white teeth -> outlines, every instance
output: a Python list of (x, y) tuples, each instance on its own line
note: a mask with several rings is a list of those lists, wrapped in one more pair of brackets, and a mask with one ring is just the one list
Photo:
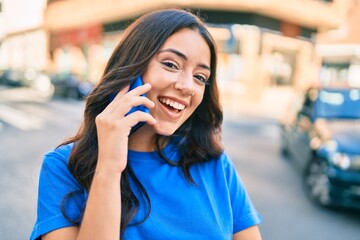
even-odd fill
[(160, 102), (161, 102), (174, 108), (178, 110), (183, 110), (185, 107), (186, 106), (182, 104), (174, 101), (170, 99), (166, 98), (159, 98)]

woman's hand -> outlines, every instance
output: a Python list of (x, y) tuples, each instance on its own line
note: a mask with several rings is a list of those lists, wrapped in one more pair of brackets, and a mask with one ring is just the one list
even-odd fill
[(113, 172), (119, 174), (124, 170), (127, 164), (128, 138), (132, 127), (139, 122), (146, 122), (151, 125), (156, 123), (155, 119), (149, 114), (141, 111), (137, 111), (126, 116), (125, 115), (129, 112), (132, 107), (142, 105), (148, 108), (153, 108), (154, 104), (151, 100), (141, 95), (149, 91), (151, 88), (151, 84), (145, 84), (128, 92), (129, 87), (124, 88), (119, 92), (111, 103), (97, 116), (95, 121), (97, 130), (98, 142), (98, 156), (97, 171), (102, 170)]

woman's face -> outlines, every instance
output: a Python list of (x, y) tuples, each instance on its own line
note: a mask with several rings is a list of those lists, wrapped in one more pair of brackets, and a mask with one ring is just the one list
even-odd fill
[(170, 36), (150, 62), (143, 75), (143, 79), (144, 83), (151, 83), (152, 89), (145, 95), (155, 103), (155, 107), (150, 109), (150, 113), (156, 120), (156, 125), (152, 126), (156, 133), (164, 135), (171, 135), (189, 118), (202, 101), (205, 89), (205, 84), (210, 76), (210, 62), (211, 58), (209, 47), (204, 39), (197, 31), (189, 29), (183, 29)]

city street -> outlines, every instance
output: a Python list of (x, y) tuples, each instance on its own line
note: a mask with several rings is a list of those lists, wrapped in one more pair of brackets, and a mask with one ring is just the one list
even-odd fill
[[(320, 208), (311, 204), (305, 196), (302, 188), (300, 175), (288, 161), (279, 155), (279, 133), (277, 123), (271, 120), (245, 117), (235, 118), (228, 116), (225, 111), (225, 118), (223, 132), (223, 139), (226, 150), (234, 162), (242, 178), (255, 205), (263, 217), (263, 222), (260, 226), (264, 240), (336, 240), (340, 239), (353, 240), (358, 240), (360, 235), (360, 212), (338, 211)], [(49, 102), (5, 101), (0, 102), (0, 189), (1, 193), (0, 202), (0, 239), (11, 240), (28, 239), (36, 217), (36, 205), (38, 176), (43, 154), (73, 134), (78, 129), (82, 115), (84, 103), (79, 101), (55, 99)]]

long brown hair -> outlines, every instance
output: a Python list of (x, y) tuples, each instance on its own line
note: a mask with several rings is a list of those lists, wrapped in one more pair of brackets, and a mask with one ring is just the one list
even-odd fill
[[(177, 130), (173, 136), (157, 136), (156, 145), (157, 150), (164, 160), (171, 164), (181, 167), (186, 178), (190, 183), (194, 183), (189, 170), (191, 165), (208, 161), (221, 155), (222, 149), (220, 138), (222, 118), (222, 112), (219, 101), (219, 94), (216, 81), (217, 54), (214, 41), (199, 17), (187, 11), (174, 9), (156, 11), (142, 16), (129, 26), (124, 32), (121, 40), (115, 49), (107, 64), (101, 79), (87, 99), (84, 114), (84, 120), (77, 134), (60, 145), (75, 143), (70, 156), (68, 167), (81, 186), (88, 191), (90, 187), (96, 167), (98, 154), (98, 147), (95, 117), (102, 112), (110, 102), (110, 96), (131, 83), (138, 76), (143, 74), (149, 62), (169, 37), (179, 30), (186, 28), (198, 31), (208, 44), (211, 54), (211, 73), (208, 85), (205, 90), (202, 102), (185, 123)], [(141, 222), (145, 221), (150, 213), (151, 205), (146, 190), (137, 179), (129, 164), (124, 171), (120, 182), (122, 203), (121, 222), (121, 233), (136, 214), (140, 203), (130, 186), (129, 182), (130, 178), (140, 190), (147, 201), (148, 209), (147, 215)], [(160, 142), (168, 142), (180, 136), (182, 140), (178, 144), (182, 156), (180, 162), (175, 163), (162, 154), (160, 147)]]

